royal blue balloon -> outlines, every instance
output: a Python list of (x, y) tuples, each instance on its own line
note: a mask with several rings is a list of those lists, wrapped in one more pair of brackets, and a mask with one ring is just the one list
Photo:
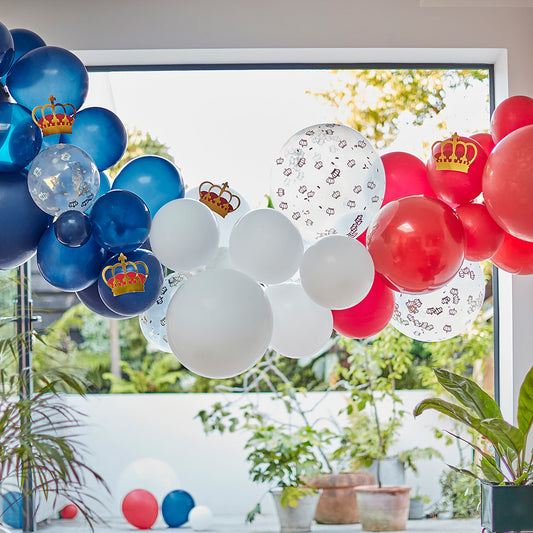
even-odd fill
[(135, 193), (145, 202), (153, 218), (161, 207), (172, 200), (183, 198), (185, 190), (183, 180), (176, 166), (171, 162), (159, 156), (148, 155), (136, 158), (127, 163), (120, 171), (113, 184), (113, 189), (124, 189)]
[(1, 522), (3, 522), (7, 525), (15, 529), (22, 529), (23, 525), (23, 518), (22, 493), (15, 491), (11, 491), (2, 495), (2, 505)]
[(54, 96), (56, 103), (62, 104), (71, 103), (77, 110), (81, 107), (87, 95), (89, 83), (88, 73), (80, 59), (68, 50), (59, 47), (43, 46), (32, 50), (23, 55), (13, 66), (9, 72), (6, 80), (8, 88), (15, 101), (31, 111), (36, 107), (48, 104), (50, 95)]
[(95, 282), (100, 274), (102, 266), (108, 257), (106, 250), (99, 245), (92, 237), (82, 246), (76, 248), (68, 247), (60, 243), (56, 237), (54, 227), (49, 227), (41, 238), (37, 248), (37, 263), (39, 270), (46, 281), (56, 288), (68, 291), (81, 291)]
[(90, 217), (93, 228), (93, 235), (100, 244), (112, 253), (127, 252), (137, 249), (148, 237), (151, 226), (151, 218), (146, 204), (134, 193), (122, 190), (111, 190), (96, 201), (91, 210)]
[(124, 319), (131, 318), (131, 316), (120, 315), (110, 310), (103, 302), (100, 296), (98, 288), (98, 281), (97, 281), (82, 291), (75, 292), (80, 301), (90, 310), (97, 314), (106, 318), (119, 319)]
[[(98, 287), (101, 299), (106, 306), (117, 314), (133, 316), (142, 313), (151, 307), (157, 301), (164, 279), (163, 270), (157, 258), (149, 251), (140, 249), (124, 254), (116, 254), (107, 261), (98, 280)], [(123, 280), (125, 267), (126, 276), (136, 277), (134, 275), (146, 276), (144, 280), (140, 279), (137, 283), (132, 284), (130, 280)], [(136, 288), (135, 292), (122, 292), (121, 289), (116, 289), (114, 294), (112, 287), (118, 284), (128, 291)]]
[(188, 521), (190, 512), (195, 506), (194, 500), (190, 494), (183, 490), (174, 490), (165, 497), (162, 504), (162, 515), (164, 520), (169, 527), (179, 527)]
[(11, 97), (8, 90), (4, 85), (0, 83), (0, 103), (15, 103), (13, 99)]
[(4, 270), (14, 268), (22, 264), (34, 255), (41, 237), (51, 222), (53, 218), (37, 207), (30, 195), (27, 184), (27, 171), (17, 171), (8, 173), (0, 173), (0, 269)]
[(71, 134), (62, 134), (61, 142), (75, 145), (87, 152), (92, 157), (99, 171), (107, 169), (117, 163), (125, 152), (128, 140), (126, 130), (120, 119), (113, 112), (101, 107), (90, 107), (82, 110), (76, 115)]
[(7, 172), (21, 169), (28, 165), (34, 158), (40, 150), (42, 142), (42, 136), (40, 128), (36, 125), (32, 118), (30, 113), (23, 107), (19, 105), (11, 103), (0, 103), (0, 172)]
[(61, 214), (54, 223), (54, 230), (56, 237), (61, 244), (70, 247), (79, 247), (85, 244), (89, 239), (92, 232), (92, 228), (90, 220), (86, 214), (79, 211), (69, 210)]
[[(45, 41), (37, 34), (30, 30), (21, 28), (19, 28), (10, 30), (14, 44), (14, 55), (13, 64), (25, 54), (29, 51), (39, 47), (46, 46)], [(4, 75), (0, 80), (1, 84), (5, 84), (6, 76)]]
[(8, 72), (12, 65), (14, 60), (15, 54), (15, 47), (12, 35), (6, 26), (0, 22), (0, 76), (4, 76)]

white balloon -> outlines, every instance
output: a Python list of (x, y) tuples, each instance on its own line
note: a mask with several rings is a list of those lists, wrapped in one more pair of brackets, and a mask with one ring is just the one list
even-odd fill
[(187, 273), (183, 273), (175, 272), (165, 277), (160, 293), (154, 305), (146, 311), (139, 315), (140, 329), (146, 339), (151, 345), (160, 350), (171, 353), (171, 351), (166, 335), (166, 315), (169, 303), (172, 297), (180, 287), (182, 283), (193, 274)]
[(279, 353), (289, 358), (299, 358), (314, 355), (327, 343), (331, 336), (333, 327), (333, 317), (331, 311), (313, 302), (303, 289), (300, 284), (290, 283), (268, 286), (265, 292), (271, 304), (273, 313), (273, 332), (270, 346)]
[(185, 367), (197, 374), (205, 377), (219, 379), (232, 377), (246, 371), (262, 357), (268, 347), (272, 334), (273, 320), (271, 306), (262, 289), (255, 281), (241, 272), (229, 269), (215, 269), (202, 272), (187, 280), (171, 300), (167, 313), (167, 335), (170, 347), (177, 358)]
[(462, 267), (451, 281), (441, 288), (429, 293), (415, 295), (400, 293), (395, 293), (395, 309), (390, 323), (399, 331), (409, 337), (417, 340), (429, 342), (443, 341), (454, 337), (462, 333), (472, 325), (482, 306), (485, 296), (485, 280), (480, 263), (465, 261)]
[(362, 134), (347, 126), (336, 124), (317, 124), (303, 129), (291, 136), (282, 147), (272, 169), (271, 176), (271, 196), (274, 207), (295, 222), (304, 239), (313, 241), (327, 235), (338, 233), (356, 236), (364, 232), (381, 206), (385, 191), (385, 174), (382, 160), (369, 141)]
[(264, 208), (251, 211), (245, 215), (235, 226), (230, 236), (229, 249), (233, 267), (247, 274), (260, 283), (272, 284), (280, 283), (287, 280), (298, 270), (303, 253), (303, 241), (297, 228), (285, 217), (280, 213), (272, 209)]
[[(203, 182), (202, 187), (202, 198), (207, 194), (211, 193), (215, 199), (218, 194), (227, 201), (232, 208), (228, 213), (223, 216), (215, 211), (215, 217), (218, 223), (220, 236), (218, 245), (227, 247), (232, 229), (239, 219), (245, 214), (250, 211), (250, 207), (248, 203), (240, 193), (229, 186), (223, 187), (228, 184), (219, 185), (208, 182)], [(186, 190), (185, 197), (200, 200), (200, 185)], [(206, 205), (210, 205), (209, 201)]]
[(332, 235), (319, 240), (305, 251), (300, 269), (301, 282), (302, 286), (312, 300), (318, 304), (329, 309), (346, 309), (359, 303), (366, 297), (372, 286), (375, 273), (374, 265), (371, 257), (365, 246), (355, 239), (342, 235)]
[(208, 507), (204, 506), (196, 506), (189, 512), (188, 521), (193, 530), (198, 531), (204, 531), (209, 530), (213, 523), (213, 515), (211, 511)]
[(228, 268), (230, 269), (233, 268), (228, 248), (224, 246), (220, 246), (218, 249), (214, 257), (206, 264), (205, 269)]
[(192, 199), (183, 198), (169, 202), (159, 209), (152, 222), (150, 237), (150, 244), (153, 252), (163, 265), (177, 271), (189, 271), (204, 265), (215, 256), (218, 246), (219, 235), (217, 223), (211, 210), (200, 202)]

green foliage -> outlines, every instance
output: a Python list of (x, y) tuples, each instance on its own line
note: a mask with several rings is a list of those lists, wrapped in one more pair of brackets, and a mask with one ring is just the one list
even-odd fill
[(471, 477), (462, 475), (454, 470), (444, 471), (439, 480), (441, 487), (442, 499), (438, 504), (437, 512), (452, 510), (452, 517), (455, 519), (462, 519), (475, 518), (479, 516), (479, 510), (481, 495), (479, 482)]

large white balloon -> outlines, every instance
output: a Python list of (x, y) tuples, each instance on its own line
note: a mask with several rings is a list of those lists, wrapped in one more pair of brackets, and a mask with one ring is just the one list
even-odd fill
[(218, 248), (219, 233), (217, 223), (211, 210), (197, 200), (184, 198), (170, 201), (158, 210), (152, 222), (150, 237), (150, 244), (153, 252), (162, 264), (176, 271), (189, 271), (204, 265), (214, 257)]
[(409, 337), (417, 340), (429, 342), (443, 341), (461, 334), (471, 326), (479, 312), (483, 303), (485, 295), (485, 280), (480, 263), (466, 261), (454, 278), (444, 286), (437, 290), (430, 293), (416, 295), (400, 293), (395, 293), (395, 309), (390, 323), (399, 331)]
[(303, 129), (291, 136), (282, 147), (271, 171), (271, 196), (274, 206), (294, 222), (302, 234), (303, 238), (312, 242), (324, 236), (339, 233), (354, 237), (364, 232), (382, 205), (385, 189), (385, 174), (381, 159), (369, 141), (362, 134), (347, 126), (336, 124), (317, 124)]
[(272, 336), (273, 320), (271, 306), (261, 287), (252, 279), (241, 272), (229, 269), (213, 269), (202, 272), (187, 280), (171, 300), (167, 313), (167, 335), (170, 347), (177, 358), (186, 368), (201, 376), (218, 379), (233, 377), (249, 369), (262, 357), (269, 345)]
[(365, 246), (355, 239), (342, 235), (332, 235), (319, 240), (308, 248), (304, 254), (300, 270), (301, 284), (310, 298), (318, 304), (329, 309), (346, 309), (359, 303), (366, 297), (372, 286), (375, 273), (374, 265), (371, 257)]
[(285, 283), (267, 287), (265, 292), (271, 304), (273, 313), (273, 332), (270, 346), (279, 353), (289, 358), (299, 358), (314, 355), (327, 343), (331, 336), (333, 327), (333, 319), (331, 311), (313, 302), (300, 285), (295, 283)]
[(297, 228), (285, 217), (277, 211), (267, 208), (250, 211), (234, 227), (230, 237), (229, 246), (230, 255), (233, 267), (247, 274), (259, 282), (273, 284), (284, 282), (297, 272), (303, 255), (303, 240)]

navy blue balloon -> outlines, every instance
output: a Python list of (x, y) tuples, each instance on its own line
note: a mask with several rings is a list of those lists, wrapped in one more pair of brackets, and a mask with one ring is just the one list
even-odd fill
[(93, 235), (100, 244), (112, 253), (127, 252), (137, 249), (148, 237), (151, 226), (151, 218), (146, 204), (134, 193), (121, 190), (111, 190), (98, 199), (92, 207), (90, 217), (93, 228)]
[(124, 189), (135, 193), (145, 202), (153, 219), (159, 209), (168, 202), (184, 197), (185, 189), (183, 180), (176, 166), (171, 162), (159, 156), (148, 155), (136, 158), (127, 163), (120, 171), (113, 184), (113, 189)]
[(101, 299), (106, 306), (117, 314), (133, 316), (144, 312), (154, 304), (159, 296), (164, 279), (162, 267), (155, 255), (145, 250), (140, 249), (126, 253), (113, 255), (106, 263), (98, 280), (98, 287)]
[(2, 495), (2, 508), (1, 521), (7, 525), (15, 529), (22, 529), (23, 525), (23, 517), (22, 494), (16, 491), (11, 491)]
[(102, 107), (91, 107), (81, 110), (77, 115), (70, 134), (62, 134), (60, 142), (76, 145), (89, 154), (100, 171), (107, 169), (117, 163), (125, 152), (128, 140), (126, 130), (123, 124), (116, 114)]
[(92, 228), (90, 220), (86, 214), (79, 211), (70, 210), (60, 214), (54, 224), (54, 230), (56, 237), (61, 244), (70, 247), (80, 247), (88, 241), (92, 232)]
[(75, 248), (65, 246), (58, 241), (53, 227), (49, 227), (40, 239), (37, 249), (37, 263), (39, 270), (46, 281), (56, 288), (68, 291), (81, 291), (95, 282), (100, 274), (102, 266), (108, 257), (107, 251), (97, 243), (92, 236), (84, 245)]
[(8, 102), (11, 103), (15, 103), (13, 99), (11, 97), (7, 88), (1, 82), (0, 85), (0, 103)]
[(86, 99), (89, 83), (88, 73), (80, 59), (68, 50), (59, 47), (43, 46), (32, 50), (23, 55), (13, 66), (9, 72), (6, 80), (8, 88), (15, 101), (31, 111), (36, 107), (48, 104), (50, 95), (54, 97), (56, 102), (63, 104), (70, 103), (78, 110)]
[(26, 170), (7, 173), (0, 173), (0, 268), (4, 270), (14, 268), (22, 264), (34, 255), (41, 237), (51, 222), (53, 218), (37, 207), (28, 190)]
[(190, 512), (195, 506), (194, 500), (190, 494), (183, 490), (174, 490), (165, 497), (162, 503), (162, 515), (164, 520), (169, 527), (179, 527), (188, 521)]
[[(14, 44), (14, 55), (13, 64), (22, 56), (29, 51), (39, 47), (46, 46), (45, 41), (38, 35), (30, 30), (21, 28), (11, 29), (10, 31)], [(0, 78), (0, 83), (5, 84), (6, 77), (5, 75)]]
[(14, 60), (15, 54), (15, 48), (13, 39), (12, 35), (6, 26), (0, 22), (0, 76), (4, 76), (8, 72), (12, 65)]
[(75, 292), (80, 301), (90, 310), (97, 314), (106, 318), (119, 319), (124, 319), (131, 318), (131, 316), (127, 316), (121, 315), (112, 311), (105, 305), (100, 296), (98, 288), (98, 281), (97, 281), (82, 291)]
[(32, 118), (30, 113), (23, 107), (19, 105), (11, 103), (0, 103), (0, 123), (2, 127), (0, 130), (0, 172), (7, 172), (21, 169), (28, 165), (34, 158), (40, 150), (42, 142), (42, 136), (40, 128), (36, 125)]

